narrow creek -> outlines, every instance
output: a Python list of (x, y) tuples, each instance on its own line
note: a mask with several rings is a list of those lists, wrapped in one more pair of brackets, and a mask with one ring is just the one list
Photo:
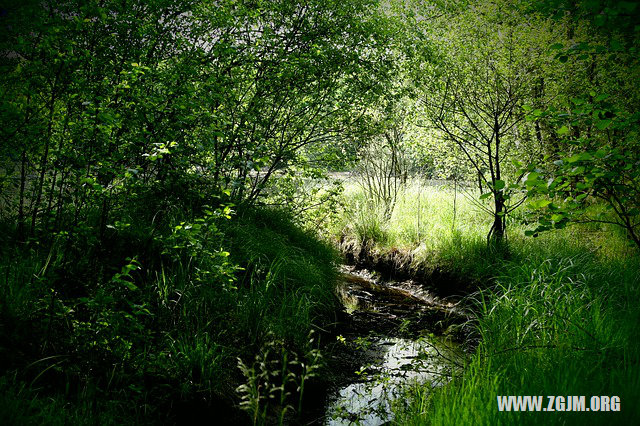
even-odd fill
[(435, 387), (445, 385), (454, 373), (464, 364), (465, 352), (461, 344), (464, 325), (467, 319), (456, 300), (440, 299), (423, 286), (411, 281), (396, 282), (380, 280), (374, 273), (343, 266), (337, 294), (346, 312), (344, 333), (337, 338), (344, 346), (341, 356), (345, 364), (353, 369), (354, 373), (330, 390), (325, 403), (324, 424), (329, 426), (348, 425), (383, 425), (393, 420), (393, 405), (404, 401), (403, 394), (408, 387), (417, 384), (427, 387)]

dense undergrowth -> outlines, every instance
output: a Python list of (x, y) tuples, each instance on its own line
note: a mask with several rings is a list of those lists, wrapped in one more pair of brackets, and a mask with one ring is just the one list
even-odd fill
[[(140, 224), (112, 227), (101, 242), (84, 237), (81, 231), (58, 234), (50, 238), (15, 245), (10, 227), (4, 234), (0, 267), (0, 424), (111, 424), (170, 423), (208, 415), (243, 424), (251, 420), (237, 409), (238, 402), (257, 423), (297, 415), (305, 383), (322, 364), (313, 335), (314, 326), (331, 322), (335, 309), (333, 295), (335, 251), (295, 226), (285, 213), (268, 210), (241, 211), (227, 219), (225, 209), (205, 210), (191, 219), (171, 220), (172, 226), (154, 234)], [(268, 367), (261, 369), (259, 361), (267, 361)], [(272, 374), (275, 370), (282, 373), (280, 379)]]
[[(508, 241), (500, 248), (488, 246), (485, 238), (491, 219), (477, 212), (468, 198), (457, 194), (455, 215), (453, 207), (454, 194), (451, 188), (436, 188), (414, 183), (401, 193), (391, 216), (386, 218), (368, 204), (362, 191), (355, 185), (346, 189), (346, 205), (351, 206), (334, 229), (344, 251), (395, 260), (398, 268), (415, 273), (422, 271), (424, 277), (446, 275), (468, 282), (466, 302), (475, 310), (478, 345), (463, 373), (448, 385), (434, 392), (426, 385), (407, 389), (406, 400), (397, 402), (395, 422), (399, 424), (551, 424), (599, 423), (632, 424), (640, 418), (637, 402), (640, 398), (640, 335), (637, 327), (640, 317), (637, 301), (640, 295), (640, 262), (633, 246), (618, 229), (602, 224), (578, 225), (534, 238), (523, 236), (529, 219), (524, 209), (508, 221)], [(599, 413), (574, 412), (532, 413), (499, 412), (496, 398), (500, 395), (585, 395), (587, 405), (592, 395), (620, 396), (621, 412)], [(437, 286), (447, 286), (447, 281), (440, 281)]]

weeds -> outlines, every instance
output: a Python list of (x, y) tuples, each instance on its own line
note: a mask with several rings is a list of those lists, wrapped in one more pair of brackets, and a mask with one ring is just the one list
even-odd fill
[[(159, 245), (153, 262), (132, 242), (129, 252), (122, 241), (121, 257), (114, 255), (93, 261), (83, 241), (64, 237), (51, 248), (4, 248), (0, 264), (0, 351), (2, 391), (15, 407), (6, 410), (24, 410), (19, 423), (57, 423), (54, 411), (84, 417), (82, 422), (121, 423), (124, 417), (137, 424), (171, 420), (173, 406), (196, 400), (205, 408), (223, 399), (230, 406), (238, 378), (233, 372), (235, 358), (252, 358), (269, 341), (278, 341), (287, 355), (278, 386), (285, 383), (281, 415), (300, 410), (306, 382), (316, 374), (321, 358), (309, 344), (309, 332), (316, 326), (327, 322), (334, 310), (333, 282), (335, 278), (333, 249), (297, 228), (285, 213), (255, 210), (229, 219), (207, 212), (202, 219), (176, 219)], [(123, 231), (109, 230), (129, 236), (143, 233), (132, 224)]]
[[(389, 220), (385, 221), (375, 214), (367, 214), (360, 202), (362, 195), (355, 187), (348, 187), (345, 193), (352, 207), (333, 228), (342, 242), (342, 250), (359, 250), (363, 247), (384, 257), (399, 251), (409, 254), (412, 269), (427, 271), (438, 269), (476, 283), (478, 291), (466, 297), (476, 314), (475, 329), (478, 334), (479, 345), (466, 368), (445, 387), (435, 390), (422, 386), (410, 387), (405, 396), (407, 404), (396, 404), (396, 423), (410, 425), (433, 424), (526, 424), (633, 423), (640, 417), (636, 402), (640, 397), (640, 337), (637, 324), (640, 319), (640, 308), (636, 302), (640, 296), (640, 263), (632, 245), (619, 230), (603, 224), (574, 226), (535, 238), (525, 237), (528, 215), (520, 211), (508, 221), (508, 243), (498, 250), (486, 245), (483, 234), (490, 224), (491, 217), (482, 215), (469, 200), (458, 198), (455, 220), (452, 213), (453, 195), (447, 188), (426, 187), (414, 181), (399, 197)], [(496, 404), (497, 395), (617, 395), (627, 403), (619, 413), (499, 413)]]
[[(299, 415), (302, 409), (305, 382), (314, 377), (317, 371), (323, 364), (322, 356), (318, 349), (311, 348), (301, 357), (297, 352), (287, 349), (283, 341), (278, 341), (271, 336), (255, 357), (253, 364), (247, 365), (238, 357), (238, 367), (247, 381), (235, 389), (241, 397), (240, 407), (249, 414), (254, 425), (259, 425), (276, 423), (280, 425), (284, 424), (289, 411), (296, 410)], [(309, 347), (313, 346), (314, 339), (309, 336)]]

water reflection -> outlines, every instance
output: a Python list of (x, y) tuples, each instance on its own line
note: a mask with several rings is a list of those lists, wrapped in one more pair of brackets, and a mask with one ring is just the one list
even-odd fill
[(417, 383), (427, 386), (440, 386), (448, 380), (457, 356), (458, 348), (450, 343), (434, 338), (413, 340), (386, 337), (371, 339), (368, 347), (369, 355), (374, 355), (374, 360), (371, 365), (365, 366), (360, 371), (363, 381), (350, 384), (336, 391), (330, 398), (325, 425), (382, 425), (393, 419), (392, 400), (402, 397), (402, 390), (405, 386)]

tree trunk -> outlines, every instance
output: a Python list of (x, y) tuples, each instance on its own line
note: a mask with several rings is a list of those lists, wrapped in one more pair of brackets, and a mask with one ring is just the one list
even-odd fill
[(494, 221), (491, 230), (490, 235), (495, 241), (500, 242), (503, 240), (505, 232), (504, 223), (504, 201), (501, 193), (497, 193), (495, 197), (495, 202)]
[(26, 150), (22, 150), (22, 155), (21, 166), (20, 189), (19, 199), (18, 214), (18, 226), (17, 233), (18, 231), (18, 236), (21, 240), (24, 236), (24, 222), (25, 218), (24, 211), (24, 196), (26, 180)]
[(49, 109), (48, 127), (45, 142), (44, 151), (41, 160), (40, 169), (40, 173), (35, 202), (33, 208), (31, 224), (31, 234), (33, 235), (35, 231), (36, 222), (40, 203), (42, 199), (46, 169), (48, 161), (49, 147), (52, 134), (53, 118), (55, 106), (55, 89), (51, 97)]

